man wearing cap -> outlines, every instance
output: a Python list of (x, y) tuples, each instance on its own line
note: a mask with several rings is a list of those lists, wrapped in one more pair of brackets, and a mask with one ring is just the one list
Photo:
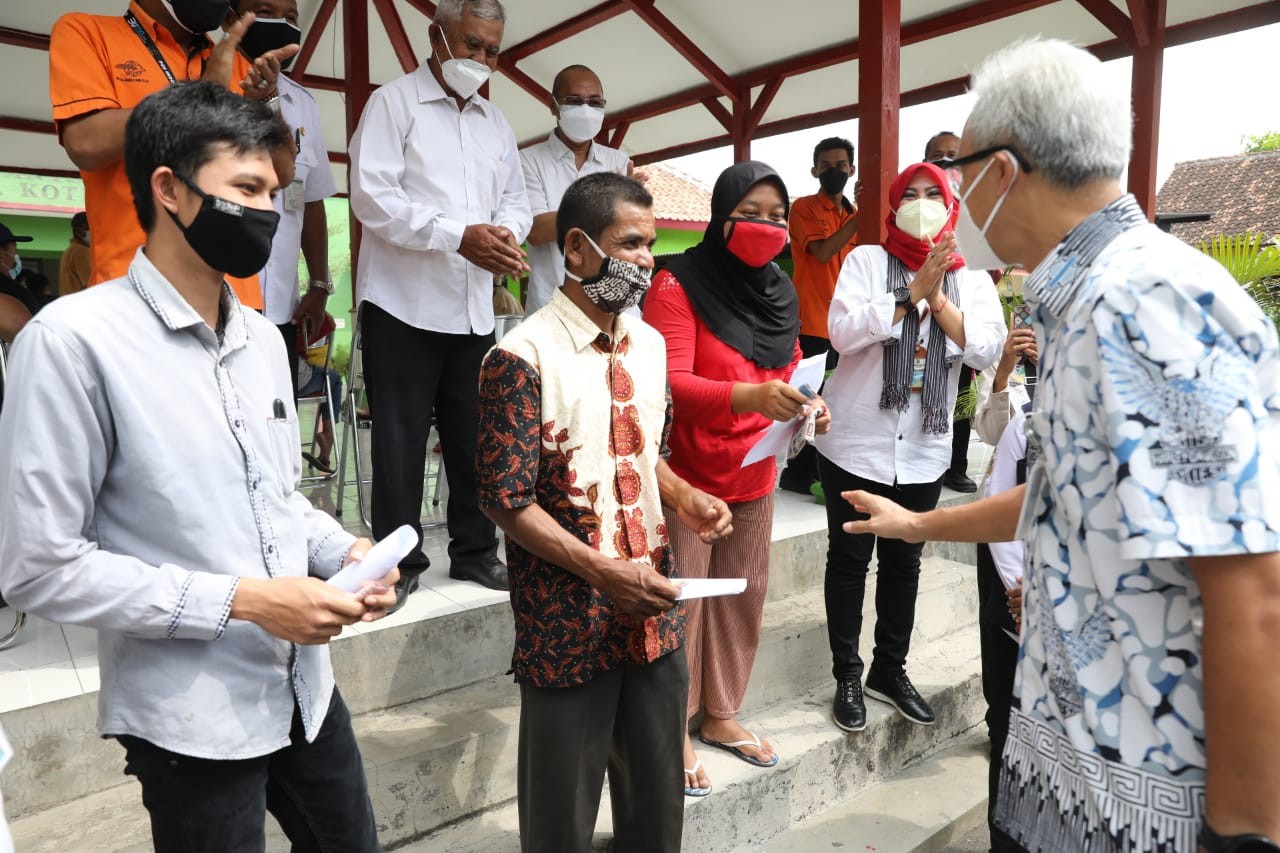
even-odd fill
[(91, 253), (89, 248), (90, 232), (87, 214), (83, 211), (74, 214), (71, 221), (72, 237), (61, 258), (59, 269), (59, 296), (65, 296), (85, 289), (88, 285), (92, 271)]
[(37, 309), (29, 291), (15, 281), (22, 270), (22, 260), (16, 244), (31, 242), (34, 238), (30, 236), (17, 236), (4, 224), (0, 222), (0, 293), (18, 299), (33, 315)]

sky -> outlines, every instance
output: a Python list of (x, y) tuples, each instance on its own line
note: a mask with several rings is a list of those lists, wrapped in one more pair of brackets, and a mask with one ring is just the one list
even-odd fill
[[(1157, 181), (1160, 186), (1178, 162), (1241, 153), (1241, 137), (1280, 130), (1280, 90), (1275, 72), (1275, 55), (1280, 46), (1280, 23), (1197, 43), (1169, 48), (1165, 54)], [(758, 140), (752, 142), (752, 158), (768, 163), (780, 173), (792, 197), (817, 193), (818, 183), (810, 174), (813, 144), (826, 136), (844, 136), (857, 145), (858, 122), (854, 120)], [(939, 130), (961, 131), (973, 100), (966, 95), (908, 108), (900, 112), (900, 166), (921, 159), (926, 140)], [(670, 165), (711, 186), (722, 169), (732, 164), (732, 150), (727, 147), (666, 161)], [(1130, 88), (1131, 61), (1120, 59), (1105, 63), (1117, 86)]]

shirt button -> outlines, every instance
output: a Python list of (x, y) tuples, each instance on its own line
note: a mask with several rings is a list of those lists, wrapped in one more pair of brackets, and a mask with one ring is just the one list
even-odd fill
[(900, 434), (898, 437), (898, 438), (900, 441), (903, 440), (903, 435)]
[(270, 554), (274, 554), (276, 549), (276, 547), (272, 544), (273, 545), (268, 545), (267, 549), (267, 553)]

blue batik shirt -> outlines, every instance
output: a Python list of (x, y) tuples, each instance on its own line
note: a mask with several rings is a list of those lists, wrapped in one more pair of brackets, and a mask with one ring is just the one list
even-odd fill
[(1131, 196), (1125, 196), (1083, 222), (1036, 269), (1025, 285), (1042, 345), (1039, 388), (1028, 426), (1030, 471), (1020, 534), (1027, 544), (1023, 637), (996, 822), (1031, 851), (1194, 851), (1203, 815), (1206, 767), (1200, 595), (1186, 558), (1280, 551), (1280, 375), (1275, 327), (1218, 263), (1149, 224)]

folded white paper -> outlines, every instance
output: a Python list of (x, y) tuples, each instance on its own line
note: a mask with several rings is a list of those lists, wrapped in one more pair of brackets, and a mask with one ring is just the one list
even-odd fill
[(741, 594), (746, 589), (747, 581), (743, 578), (723, 579), (719, 578), (705, 579), (691, 579), (682, 581), (676, 600), (685, 600), (720, 596)]
[[(787, 453), (794, 438), (806, 425), (806, 416), (800, 416), (789, 421), (774, 422), (766, 429), (761, 432), (760, 436), (745, 456), (741, 468), (771, 457), (778, 457), (780, 464), (785, 461)], [(789, 384), (798, 389), (806, 384), (814, 391), (821, 386), (825, 372), (826, 352), (804, 359), (798, 363)]]
[(349, 564), (328, 580), (328, 582), (347, 592), (356, 593), (364, 583), (378, 580), (383, 577), (417, 546), (418, 535), (410, 525), (402, 525), (391, 534), (371, 547), (362, 560)]

